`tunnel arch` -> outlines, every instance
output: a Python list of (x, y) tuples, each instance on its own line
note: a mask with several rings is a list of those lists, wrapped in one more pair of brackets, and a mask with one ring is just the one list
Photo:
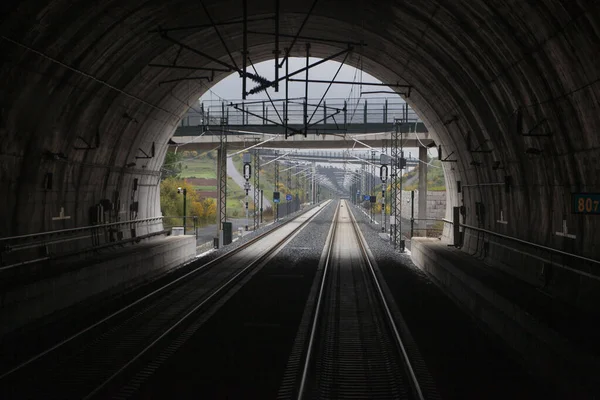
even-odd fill
[[(569, 214), (571, 191), (600, 191), (598, 98), (596, 93), (600, 70), (595, 60), (600, 43), (598, 4), (591, 1), (502, 2), (431, 0), (414, 4), (390, 0), (376, 3), (336, 1), (318, 2), (301, 34), (366, 43), (348, 62), (385, 82), (409, 83), (414, 88), (407, 102), (416, 109), (446, 156), (453, 151), (458, 163), (444, 163), (451, 206), (465, 205), (467, 224), (476, 225), (475, 201), (486, 205), (485, 228), (530, 241), (598, 259), (600, 251), (594, 244), (595, 232), (600, 226), (598, 220)], [(159, 215), (158, 176), (169, 138), (192, 100), (198, 98), (208, 87), (187, 82), (173, 85), (159, 82), (193, 75), (189, 72), (148, 67), (149, 62), (173, 62), (179, 49), (151, 29), (210, 23), (200, 2), (165, 2), (147, 1), (90, 3), (82, 1), (3, 2), (0, 47), (3, 55), (0, 73), (6, 83), (2, 88), (0, 134), (1, 208), (0, 237), (88, 224), (88, 207), (117, 193), (124, 203), (139, 201), (139, 217)], [(172, 36), (223, 61), (231, 62), (214, 29), (206, 29), (171, 32)], [(281, 32), (294, 35), (312, 4), (311, 0), (281, 4)], [(241, 1), (204, 2), (215, 22), (241, 18)], [(273, 37), (253, 35), (249, 39), (250, 56), (255, 63), (273, 58)], [(219, 27), (237, 64), (241, 64), (241, 29), (238, 24)], [(273, 15), (274, 1), (249, 1), (249, 19)], [(513, 118), (518, 107), (523, 110), (525, 132), (541, 123), (536, 132), (553, 136), (525, 137), (516, 132)], [(178, 60), (178, 65), (217, 66), (214, 62), (183, 51)], [(510, 194), (504, 193), (501, 187), (483, 186), (475, 190), (466, 185), (499, 182), (506, 174), (514, 179)], [(325, 57), (343, 46), (312, 43), (311, 57)], [(564, 218), (577, 241), (555, 236)], [(67, 223), (50, 221), (62, 206), (74, 217)], [(249, 29), (272, 31), (273, 21), (250, 22)], [(476, 235), (466, 235), (465, 248), (475, 250), (480, 244)], [(151, 148), (156, 143), (156, 156), (149, 160), (135, 159)], [(93, 141), (97, 133), (101, 140), (97, 149), (75, 150)], [(468, 137), (472, 148), (489, 146), (493, 151), (487, 154), (469, 152)], [(303, 41), (298, 41), (291, 55), (303, 56)], [(44, 189), (48, 172), (54, 176), (53, 189)], [(508, 225), (496, 225), (501, 209)], [(53, 158), (48, 152), (65, 154), (66, 160)], [(281, 49), (290, 44), (291, 38), (281, 38)], [(135, 177), (141, 185), (137, 191), (132, 190)], [(227, 75), (224, 71), (215, 75), (215, 82)], [(502, 169), (492, 170), (493, 161), (499, 162)], [(527, 149), (538, 149), (540, 154), (527, 153)], [(457, 180), (465, 189), (458, 194)]]

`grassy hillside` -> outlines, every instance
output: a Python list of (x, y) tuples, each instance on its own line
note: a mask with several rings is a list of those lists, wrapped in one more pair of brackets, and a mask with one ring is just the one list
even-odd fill
[[(442, 164), (440, 160), (434, 159), (436, 160), (430, 160), (430, 164), (427, 169), (427, 189), (430, 191), (445, 191), (446, 189), (443, 169)], [(409, 179), (418, 176), (419, 168), (417, 168), (412, 171), (404, 175), (404, 179)], [(414, 190), (418, 189), (418, 179), (415, 179), (412, 184), (405, 186), (403, 190)]]
[[(287, 188), (287, 171), (280, 172), (289, 167), (288, 165), (280, 165), (279, 190), (282, 194), (280, 203), (285, 204), (285, 194), (291, 194), (295, 196), (298, 192), (302, 200), (304, 197), (304, 189), (303, 180), (300, 180), (300, 189), (296, 190), (296, 176), (291, 176), (291, 188)], [(276, 162), (261, 167), (260, 175), (260, 188), (264, 190), (265, 197), (270, 199), (274, 190), (275, 164)], [(243, 162), (242, 155), (240, 154), (232, 157), (233, 162), (239, 172), (243, 170)], [(291, 175), (295, 174), (295, 169), (292, 169)]]
[[(217, 153), (214, 151), (201, 154), (200, 156), (189, 155), (189, 152), (184, 157), (182, 163), (184, 167), (180, 177), (185, 178), (192, 178), (217, 179), (216, 159)], [(232, 179), (228, 177), (227, 190), (227, 214), (228, 218), (237, 218), (245, 216), (245, 206), (244, 204), (245, 194), (244, 190), (237, 185)], [(216, 185), (191, 185), (195, 190), (202, 191), (217, 191), (217, 186)], [(250, 200), (250, 208), (253, 208), (253, 202)]]

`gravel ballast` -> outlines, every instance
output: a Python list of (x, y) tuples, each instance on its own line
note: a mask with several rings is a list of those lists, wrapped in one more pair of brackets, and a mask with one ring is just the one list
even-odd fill
[(442, 398), (449, 399), (466, 399), (477, 398), (496, 399), (519, 398), (552, 398), (551, 393), (524, 371), (523, 367), (508, 355), (510, 351), (496, 337), (488, 336), (472, 317), (460, 308), (414, 264), (408, 254), (395, 251), (389, 241), (382, 239), (380, 235), (381, 226), (369, 222), (369, 218), (356, 206), (350, 205), (355, 217), (372, 252), (375, 256), (378, 267), (386, 282), (400, 311), (404, 318), (435, 381)]

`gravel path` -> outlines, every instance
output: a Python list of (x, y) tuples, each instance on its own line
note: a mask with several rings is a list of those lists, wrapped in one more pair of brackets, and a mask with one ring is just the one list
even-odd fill
[[(245, 180), (240, 172), (236, 168), (234, 163), (231, 157), (227, 157), (227, 172), (230, 177), (240, 186), (240, 188), (244, 189)], [(249, 192), (249, 198), (252, 199), (254, 198), (254, 192), (253, 179), (250, 179), (250, 184), (251, 188)], [(265, 195), (263, 204), (263, 208), (271, 207), (271, 203)], [(252, 173), (256, 173), (253, 170)]]

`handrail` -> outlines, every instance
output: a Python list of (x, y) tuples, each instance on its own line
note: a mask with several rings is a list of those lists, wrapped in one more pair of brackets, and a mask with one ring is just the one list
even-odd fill
[(36, 233), (17, 236), (0, 238), (0, 242), (12, 240), (16, 240), (39, 237), (42, 236), (48, 236), (58, 234), (81, 232), (82, 231), (106, 227), (129, 224), (133, 223), (137, 224), (138, 223), (147, 222), (155, 220), (161, 220), (165, 217), (159, 216), (161, 217), (153, 217), (142, 219), (133, 220), (110, 223), (74, 228)]
[(551, 248), (546, 246), (531, 242), (521, 239), (506, 235), (480, 228), (464, 224), (459, 224), (459, 226), (469, 229), (485, 233), (495, 236), (510, 240), (537, 248), (547, 251), (578, 259), (583, 261), (590, 262), (596, 264), (600, 264), (600, 261), (596, 260), (586, 257), (570, 253), (560, 250)]

